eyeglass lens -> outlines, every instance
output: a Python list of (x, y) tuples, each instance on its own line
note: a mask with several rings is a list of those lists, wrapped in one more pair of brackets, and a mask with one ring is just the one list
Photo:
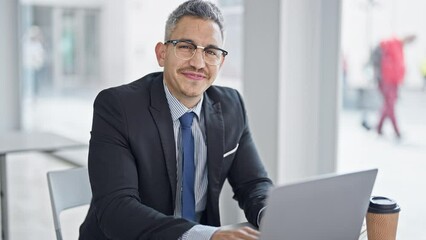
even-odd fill
[[(188, 60), (192, 58), (195, 54), (197, 48), (196, 45), (191, 44), (186, 42), (177, 42), (175, 46), (175, 51), (176, 57), (180, 58), (184, 60)], [(216, 65), (220, 63), (223, 56), (223, 52), (220, 50), (212, 48), (207, 47), (203, 49), (203, 53), (204, 61), (209, 64)]]

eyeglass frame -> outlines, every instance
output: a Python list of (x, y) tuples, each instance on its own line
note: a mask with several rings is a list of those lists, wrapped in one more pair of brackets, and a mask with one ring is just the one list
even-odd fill
[[(169, 43), (173, 44), (175, 56), (180, 59), (184, 60), (188, 60), (192, 59), (195, 55), (196, 53), (196, 49), (202, 49), (203, 51), (203, 60), (207, 63), (205, 64), (214, 65), (216, 66), (221, 64), (219, 60), (217, 64), (211, 64), (206, 62), (204, 57), (206, 50), (211, 49), (213, 49), (218, 50), (222, 52), (222, 60), (227, 54), (228, 56), (228, 52), (226, 50), (213, 46), (209, 46), (205, 47), (196, 45), (196, 44), (189, 40), (168, 40), (164, 42), (165, 45)], [(177, 56), (176, 51), (176, 45), (181, 42), (187, 43), (195, 47), (192, 55), (190, 58), (186, 59), (182, 58)]]

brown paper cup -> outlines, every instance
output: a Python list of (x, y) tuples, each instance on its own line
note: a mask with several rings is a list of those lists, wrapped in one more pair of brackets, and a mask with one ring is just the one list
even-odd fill
[(396, 240), (397, 229), (399, 214), (400, 209), (396, 202), (388, 198), (382, 197), (372, 197), (370, 201), (370, 205), (366, 217), (367, 228), (367, 232), (368, 240)]

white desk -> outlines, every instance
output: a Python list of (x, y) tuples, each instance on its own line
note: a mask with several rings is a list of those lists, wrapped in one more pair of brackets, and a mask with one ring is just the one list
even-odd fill
[(51, 133), (43, 132), (30, 132), (13, 131), (9, 132), (0, 132), (0, 187), (1, 209), (1, 221), (2, 229), (1, 239), (9, 239), (8, 218), (7, 189), (6, 155), (10, 153), (14, 153), (30, 151), (48, 152), (52, 152), (68, 148), (83, 147), (88, 145)]

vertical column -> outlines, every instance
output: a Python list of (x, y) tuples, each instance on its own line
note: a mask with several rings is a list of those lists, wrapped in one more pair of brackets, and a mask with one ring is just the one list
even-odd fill
[(243, 87), (244, 97), (247, 108), (250, 126), (256, 145), (270, 176), (275, 183), (279, 176), (279, 158), (280, 138), (279, 134), (280, 94), (280, 55), (281, 41), (280, 37), (281, 27), (280, 14), (281, 16), (281, 1), (277, 0), (266, 1), (246, 0), (244, 3), (244, 38)]
[[(280, 25), (279, 21), (280, 9), (280, 0), (274, 0), (262, 1), (254, 0), (243, 0), (244, 7), (243, 26), (244, 31), (243, 66), (243, 76), (242, 83), (243, 87), (245, 104), (248, 112), (249, 123), (258, 149), (272, 179), (277, 179), (277, 171), (272, 171), (278, 167), (278, 158), (278, 130), (274, 127), (278, 125), (278, 114), (277, 89), (279, 85), (278, 76), (279, 78), (279, 33)], [(221, 220), (222, 224), (229, 224), (244, 221), (244, 215), (242, 211), (238, 209), (238, 204), (231, 200), (233, 195), (230, 185), (226, 183), (221, 195)]]
[(320, 54), (318, 61), (320, 65), (319, 88), (320, 95), (318, 100), (320, 109), (319, 114), (319, 135), (318, 160), (320, 163), (317, 167), (316, 172), (321, 174), (335, 171), (337, 167), (337, 161), (338, 125), (339, 121), (338, 118), (340, 102), (339, 94), (341, 82), (339, 80), (342, 63), (340, 53), (341, 47), (340, 43), (341, 35), (341, 0), (322, 0), (320, 11), (321, 33), (320, 38), (321, 44), (319, 48)]
[(2, 36), (0, 47), (0, 131), (20, 128), (20, 101), (19, 68), (19, 55), (18, 20), (18, 0), (2, 0), (0, 3), (0, 32)]
[[(244, 35), (243, 92), (253, 137), (270, 176), (275, 183), (283, 183), (297, 179), (335, 171), (337, 158), (336, 150), (337, 146), (338, 76), (340, 37), (340, 12), (341, 0), (270, 0), (266, 1), (244, 0)], [(221, 208), (222, 218), (227, 223), (235, 222), (239, 212), (229, 201), (224, 201)], [(228, 188), (223, 195), (231, 196)]]
[[(19, 66), (19, 60), (18, 56), (20, 56), (18, 31), (19, 27), (18, 0), (2, 0), (0, 3), (0, 32), (2, 36), (0, 47), (0, 132), (9, 130), (18, 129), (21, 127), (21, 116)], [(4, 154), (0, 154), (0, 174), (1, 208), (1, 239), (9, 239), (8, 212), (8, 208), (7, 199), (3, 197), (7, 191), (6, 161), (6, 157)]]
[(296, 179), (335, 171), (336, 160), (337, 118), (337, 97), (339, 54), (340, 16), (340, 0), (323, 0), (319, 1), (301, 0), (273, 0), (269, 1), (245, 0), (244, 74), (243, 87), (252, 132), (261, 155), (272, 179), (277, 183), (287, 182)]

